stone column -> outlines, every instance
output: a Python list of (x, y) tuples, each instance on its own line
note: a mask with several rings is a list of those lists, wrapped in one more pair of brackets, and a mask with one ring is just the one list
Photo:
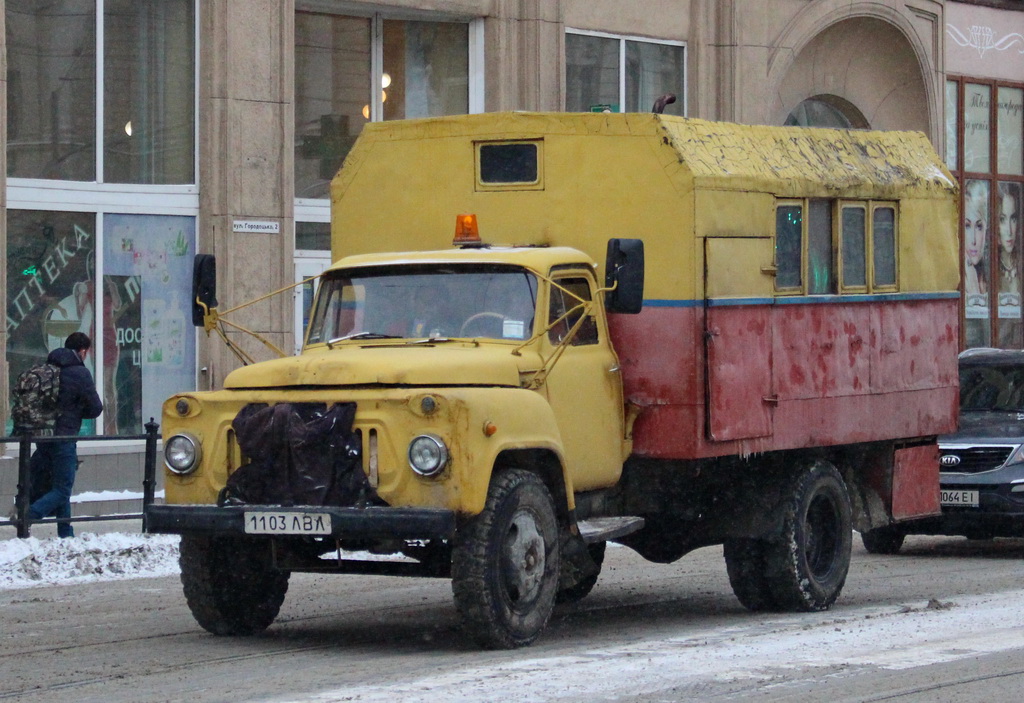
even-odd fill
[(485, 39), (487, 50), (486, 82), (487, 86), (486, 107), (487, 111), (520, 110), (542, 110), (559, 111), (563, 109), (564, 57), (564, 20), (562, 0), (494, 0), (492, 15), (485, 18)]
[[(219, 310), (224, 311), (291, 283), (294, 242), (294, 154), (291, 146), (294, 139), (294, 0), (205, 0), (201, 5), (201, 68), (199, 105), (200, 209), (197, 251), (217, 255)], [(292, 296), (284, 294), (229, 315), (229, 319), (262, 335), (286, 351), (292, 344)], [(240, 363), (218, 338), (200, 344), (199, 389), (221, 387), (226, 374)], [(230, 340), (261, 360), (275, 356), (247, 334), (229, 331)], [(235, 232), (234, 224), (243, 220), (278, 224), (278, 233)]]

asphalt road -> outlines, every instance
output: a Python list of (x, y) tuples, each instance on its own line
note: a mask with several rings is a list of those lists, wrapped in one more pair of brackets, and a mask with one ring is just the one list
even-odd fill
[(831, 701), (1018, 701), (1024, 688), (1024, 539), (971, 542), (958, 538), (910, 538), (899, 556), (868, 556), (855, 538), (853, 565), (843, 594), (831, 612), (807, 614), (750, 614), (732, 596), (719, 547), (700, 550), (671, 565), (649, 564), (626, 548), (611, 548), (595, 592), (580, 603), (560, 608), (536, 645), (512, 652), (480, 652), (461, 635), (447, 580), (294, 574), (279, 620), (259, 638), (217, 638), (201, 630), (191, 618), (175, 577), (0, 591), (0, 701), (134, 701), (468, 701)]

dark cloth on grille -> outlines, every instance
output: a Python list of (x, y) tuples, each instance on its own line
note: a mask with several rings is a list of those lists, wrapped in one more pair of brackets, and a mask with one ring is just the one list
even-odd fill
[(372, 492), (361, 467), (359, 439), (352, 431), (356, 403), (337, 403), (328, 408), (324, 403), (281, 403), (275, 405), (251, 404), (244, 407), (232, 422), (239, 446), (250, 462), (240, 467), (228, 477), (224, 498), (229, 501), (257, 504), (288, 505), (352, 505), (369, 497)]

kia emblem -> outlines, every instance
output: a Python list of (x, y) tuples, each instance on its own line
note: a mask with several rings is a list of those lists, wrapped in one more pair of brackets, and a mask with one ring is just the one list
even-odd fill
[(940, 465), (947, 467), (951, 467), (958, 466), (961, 462), (961, 458), (956, 455), (949, 454), (945, 455), (942, 455), (940, 459)]

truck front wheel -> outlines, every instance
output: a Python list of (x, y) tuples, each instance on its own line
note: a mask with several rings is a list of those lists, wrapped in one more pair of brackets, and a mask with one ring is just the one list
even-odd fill
[(456, 605), (469, 632), (485, 648), (508, 649), (527, 645), (534, 641), (546, 625), (553, 608), (559, 578), (559, 532), (552, 498), (544, 483), (535, 474), (517, 469), (503, 472), (495, 476), (490, 487), (484, 510), (460, 529), (456, 537), (452, 557), (452, 585)]
[(273, 569), (269, 542), (245, 538), (205, 537), (185, 534), (181, 537), (180, 554), (181, 577), (188, 606), (199, 625), (215, 635), (253, 635), (264, 631), (276, 618), (288, 587), (289, 572)]
[(851, 507), (844, 481), (834, 466), (824, 460), (818, 460), (801, 471), (793, 480), (781, 505), (783, 530), (780, 538), (767, 541), (764, 555), (767, 585), (777, 609), (788, 611), (815, 611), (827, 609), (840, 594), (849, 568), (852, 539)]

